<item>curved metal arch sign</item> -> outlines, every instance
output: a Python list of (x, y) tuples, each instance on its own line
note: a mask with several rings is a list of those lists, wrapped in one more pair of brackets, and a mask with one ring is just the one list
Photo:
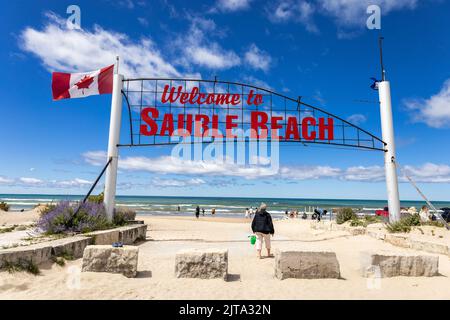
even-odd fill
[[(260, 87), (234, 82), (211, 80), (144, 78), (142, 78), (144, 79), (123, 79), (123, 92), (129, 108), (130, 132), (130, 143), (118, 146), (144, 146), (177, 144), (181, 142), (208, 142), (220, 140), (255, 141), (299, 142), (303, 144), (321, 144), (384, 151), (384, 144), (381, 139), (337, 116), (301, 101), (300, 98), (296, 100)], [(194, 139), (183, 139), (191, 136)]]
[[(390, 221), (399, 221), (400, 211), (390, 88), (390, 82), (385, 80), (383, 68), (383, 80), (378, 83), (380, 106), (382, 140), (363, 129), (322, 109), (303, 102), (299, 99), (293, 99), (267, 89), (241, 83), (215, 80), (159, 78), (124, 79), (123, 75), (118, 72), (119, 56), (115, 64), (105, 68), (87, 73), (66, 73), (54, 72), (52, 76), (52, 91), (54, 100), (87, 96), (98, 94), (112, 93), (107, 162), (83, 201), (89, 196), (104, 173), (105, 177), (104, 201), (108, 219), (112, 220), (114, 211), (119, 153), (119, 147), (221, 142), (226, 141), (228, 146), (234, 142), (271, 142), (271, 147), (277, 147), (279, 143), (317, 144), (383, 151), (385, 167)], [(120, 133), (122, 118), (122, 96), (124, 96), (128, 107), (130, 139), (129, 144), (120, 144)], [(248, 146), (256, 151), (254, 143)], [(220, 143), (211, 146), (221, 147)], [(258, 148), (265, 147), (263, 143)]]

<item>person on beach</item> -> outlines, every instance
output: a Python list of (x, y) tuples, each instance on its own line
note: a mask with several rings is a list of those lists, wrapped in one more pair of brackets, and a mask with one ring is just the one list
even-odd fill
[(215, 208), (212, 208), (211, 213), (213, 216), (215, 213)]
[(265, 203), (261, 203), (260, 208), (256, 212), (252, 222), (252, 230), (257, 237), (256, 245), (257, 253), (258, 258), (261, 259), (262, 243), (264, 239), (265, 246), (267, 250), (267, 256), (270, 257), (274, 256), (270, 253), (271, 245), (270, 240), (270, 236), (274, 236), (274, 228), (271, 216), (269, 212), (266, 211), (267, 207)]
[(246, 208), (245, 211), (245, 217), (246, 219), (249, 218), (249, 208)]
[(430, 216), (429, 211), (429, 209), (425, 204), (421, 209), (419, 213), (420, 218), (421, 222), (428, 222), (430, 220), (429, 217)]
[(200, 207), (197, 205), (195, 212), (195, 215), (198, 220), (200, 213)]
[(205, 216), (205, 210), (206, 209), (202, 208), (202, 216)]

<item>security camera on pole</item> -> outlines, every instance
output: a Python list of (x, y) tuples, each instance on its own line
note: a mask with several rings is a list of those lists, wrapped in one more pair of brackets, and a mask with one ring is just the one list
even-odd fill
[(107, 155), (111, 162), (106, 171), (104, 198), (104, 202), (107, 216), (109, 221), (112, 221), (115, 207), (116, 186), (118, 163), (118, 148), (120, 133), (122, 110), (122, 97), (123, 75), (119, 74), (119, 57), (117, 57), (114, 73), (113, 82), (110, 123), (108, 149)]
[(382, 55), (382, 37), (379, 38), (380, 52), (380, 58), (382, 74), (382, 81), (378, 82), (378, 88), (380, 104), (380, 109), (382, 133), (382, 139), (385, 143), (384, 161), (385, 165), (385, 174), (387, 190), (389, 214), (389, 223), (397, 222), (400, 218), (400, 204), (398, 187), (397, 166), (395, 147), (394, 132), (392, 110), (390, 87), (390, 83), (385, 78), (385, 72)]

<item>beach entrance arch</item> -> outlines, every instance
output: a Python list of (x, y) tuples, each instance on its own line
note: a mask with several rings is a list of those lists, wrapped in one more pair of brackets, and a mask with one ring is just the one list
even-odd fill
[[(185, 139), (181, 143), (210, 143), (214, 141), (231, 141), (235, 142), (262, 141), (286, 143), (316, 144), (357, 149), (380, 151), (384, 153), (390, 222), (400, 219), (400, 211), (395, 156), (389, 82), (384, 80), (378, 83), (382, 126), (382, 139), (355, 125), (331, 113), (302, 101), (300, 97), (294, 99), (267, 89), (252, 85), (227, 81), (195, 79), (150, 78), (125, 79), (122, 75), (115, 73), (113, 81), (112, 100), (107, 163), (89, 192), (91, 192), (102, 175), (106, 170), (105, 191), (104, 201), (108, 217), (112, 219), (115, 203), (117, 171), (118, 167), (118, 151), (120, 147), (135, 147), (180, 144), (180, 139), (194, 137), (189, 140)], [(129, 141), (120, 143), (120, 134), (123, 100), (128, 110)], [(246, 135), (236, 133), (246, 131)]]

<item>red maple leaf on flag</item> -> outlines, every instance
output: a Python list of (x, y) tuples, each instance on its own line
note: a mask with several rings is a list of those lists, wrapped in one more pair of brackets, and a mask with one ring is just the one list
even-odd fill
[[(94, 78), (90, 76), (86, 75), (83, 78), (75, 84), (77, 86), (78, 90), (83, 89), (90, 89), (89, 88), (89, 86), (94, 82)], [(83, 90), (83, 94), (84, 94), (84, 90)]]

